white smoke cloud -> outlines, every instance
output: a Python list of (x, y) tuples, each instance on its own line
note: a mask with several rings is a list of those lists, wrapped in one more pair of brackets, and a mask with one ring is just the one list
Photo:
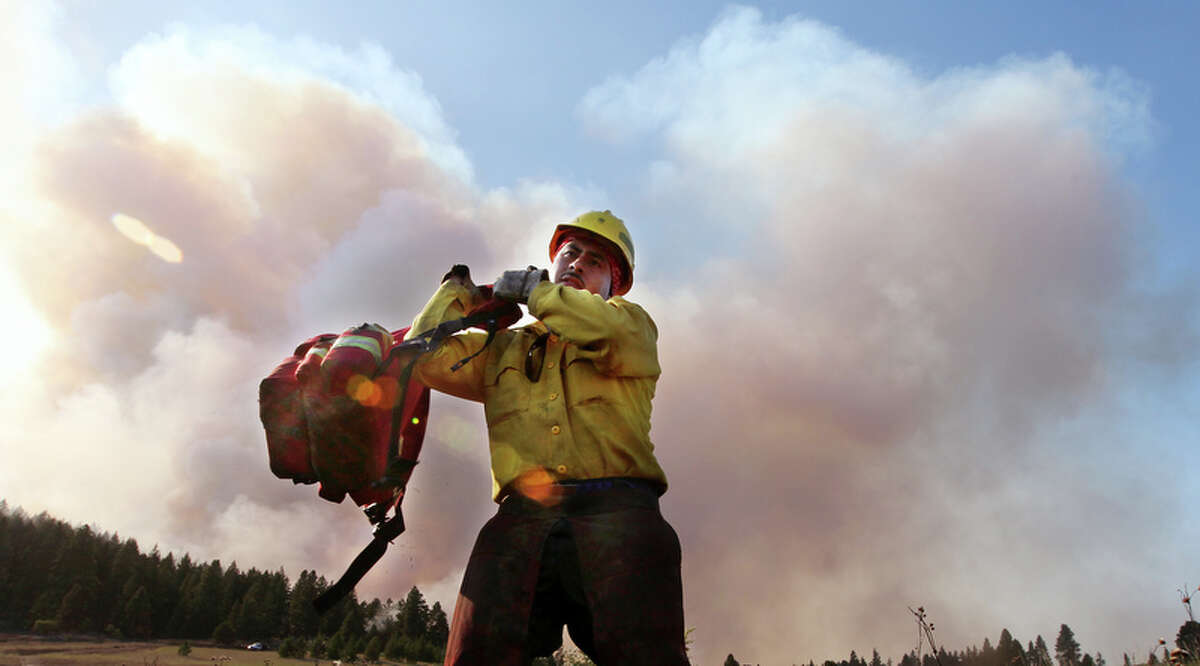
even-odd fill
[[(27, 153), (4, 156), (19, 200), (7, 202), (0, 232), (6, 262), (58, 341), (44, 359), (3, 389), (0, 484), (9, 503), (134, 536), (149, 546), (258, 567), (284, 566), (292, 577), (309, 567), (334, 578), (370, 538), (370, 528), (354, 506), (321, 503), (312, 487), (291, 485), (270, 475), (257, 410), (257, 382), (302, 339), (369, 320), (397, 329), (406, 325), (453, 262), (469, 262), (482, 283), (509, 265), (525, 264), (531, 223), (564, 218), (580, 190), (552, 183), (522, 183), (511, 189), (480, 193), (471, 182), (471, 167), (417, 75), (395, 67), (377, 46), (349, 52), (304, 40), (282, 41), (247, 27), (200, 35), (178, 25), (131, 48), (109, 74), (113, 104), (77, 110), (58, 125), (39, 127), (13, 122), (35, 136)], [(479, 411), (456, 401), (439, 401), (421, 468), (407, 502), (410, 539), (360, 587), (360, 595), (400, 598), (414, 583), (436, 590), (447, 610), (475, 531), (490, 511), (486, 450)], [(135, 218), (180, 248), (183, 260), (170, 264), (120, 233), (111, 221), (116, 213)], [(53, 51), (53, 21), (38, 36)]]
[[(1173, 298), (1152, 309), (1139, 304), (1138, 213), (1115, 168), (1126, 151), (1145, 149), (1152, 133), (1145, 92), (1118, 72), (1098, 75), (1059, 55), (922, 76), (895, 58), (865, 50), (826, 26), (793, 18), (770, 24), (755, 10), (734, 8), (701, 39), (684, 42), (632, 75), (612, 78), (588, 92), (579, 107), (582, 122), (600, 136), (659, 143), (662, 155), (647, 171), (648, 194), (657, 209), (689, 212), (646, 302), (659, 321), (664, 371), (652, 431), (674, 487), (664, 501), (685, 542), (685, 598), (702, 657), (710, 661), (731, 650), (740, 658), (771, 663), (845, 657), (851, 649), (897, 655), (913, 647), (907, 604), (931, 610), (947, 647), (977, 644), (1008, 626), (1021, 641), (1052, 634), (1064, 620), (1110, 655), (1134, 647), (1115, 640), (1173, 625), (1169, 607), (1143, 591), (1169, 584), (1169, 563), (1142, 550), (1166, 521), (1183, 521), (1181, 505), (1162, 516), (1168, 494), (1120, 484), (1134, 456), (1127, 448), (1096, 445), (1122, 420), (1122, 370), (1130, 361), (1151, 362), (1147, 342), (1172, 336)], [(1104, 570), (1105, 589), (1076, 598)]]
[[(275, 150), (305, 151), (319, 160), (323, 155), (343, 157), (357, 153), (325, 144), (355, 138), (314, 131), (304, 120), (318, 120), (322, 92), (338, 91), (365, 116), (359, 122), (386, 115), (394, 124), (390, 131), (411, 130), (411, 145), (396, 141), (356, 146), (357, 150), (409, 150), (420, 154), (459, 180), (470, 182), (471, 167), (441, 113), (440, 104), (425, 91), (419, 74), (397, 67), (379, 45), (363, 44), (353, 53), (303, 37), (284, 41), (253, 27), (227, 27), (213, 33), (199, 33), (175, 24), (164, 35), (149, 37), (128, 51), (110, 74), (111, 88), (120, 106), (136, 114), (143, 124), (161, 137), (185, 137), (200, 149), (220, 155), (226, 168), (256, 159), (249, 146), (260, 143)], [(364, 177), (370, 175), (366, 165), (380, 166), (377, 161), (361, 161), (356, 168)], [(278, 143), (280, 135), (292, 136), (292, 142)], [(307, 112), (298, 117), (293, 113), (301, 108)], [(339, 105), (348, 101), (334, 98)]]

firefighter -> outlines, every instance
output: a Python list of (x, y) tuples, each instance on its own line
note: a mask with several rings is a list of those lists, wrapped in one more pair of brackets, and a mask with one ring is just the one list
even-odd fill
[[(592, 211), (556, 228), (549, 243), (551, 270), (530, 268), (504, 272), (494, 283), (495, 296), (525, 304), (536, 321), (525, 327), (501, 331), (486, 349), (484, 333), (454, 335), (418, 363), (414, 377), (435, 390), (483, 403), (489, 438), (493, 498), (499, 510), (481, 529), (465, 571), (454, 613), (445, 664), (523, 665), (560, 647), (565, 624), (574, 642), (597, 664), (686, 664), (678, 537), (659, 512), (659, 500), (668, 484), (649, 437), (651, 406), (659, 373), (656, 325), (641, 307), (622, 298), (633, 283), (634, 248), (624, 222), (609, 211)], [(466, 270), (451, 271), (413, 323), (412, 331), (423, 331), (469, 312), (482, 298)], [(484, 355), (454, 371), (452, 365), (482, 349)]]

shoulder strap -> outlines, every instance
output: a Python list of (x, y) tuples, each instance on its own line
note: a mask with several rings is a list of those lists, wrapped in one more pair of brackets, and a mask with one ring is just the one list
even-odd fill
[(394, 516), (379, 524), (375, 529), (372, 541), (364, 548), (334, 585), (313, 600), (313, 606), (319, 614), (323, 614), (349, 593), (361, 579), (378, 561), (382, 557), (391, 541), (404, 531), (405, 527), (400, 507), (396, 505)]

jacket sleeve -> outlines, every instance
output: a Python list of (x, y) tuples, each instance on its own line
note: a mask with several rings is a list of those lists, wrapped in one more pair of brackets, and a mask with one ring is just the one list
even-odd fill
[[(412, 376), (429, 388), (462, 398), (482, 402), (484, 398), (483, 385), (483, 358), (477, 359), (452, 372), (450, 368), (458, 361), (476, 352), (483, 346), (486, 337), (483, 333), (467, 332), (451, 336), (442, 342), (438, 348), (421, 356), (417, 361)], [(410, 339), (421, 333), (431, 330), (443, 322), (462, 318), (470, 308), (476, 305), (476, 295), (464, 286), (447, 280), (438, 289), (414, 320), (411, 328), (404, 338)]]
[(610, 376), (635, 377), (657, 377), (661, 372), (657, 357), (657, 328), (650, 316), (641, 307), (618, 296), (607, 300), (583, 290), (542, 281), (532, 292), (528, 300), (529, 313), (542, 321), (552, 331), (578, 346), (582, 356), (591, 359), (599, 371)]

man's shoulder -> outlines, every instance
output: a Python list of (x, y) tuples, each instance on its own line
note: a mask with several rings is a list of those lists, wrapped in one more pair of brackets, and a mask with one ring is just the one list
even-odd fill
[(633, 301), (629, 300), (623, 296), (615, 295), (609, 298), (607, 302), (617, 307), (622, 308), (634, 309), (642, 312), (646, 312), (645, 307), (640, 304)]
[(645, 308), (639, 304), (627, 299), (622, 296), (617, 295), (609, 298), (607, 302), (621, 310), (626, 312), (641, 320), (657, 335), (657, 326), (653, 319)]
[(613, 295), (606, 301), (619, 307), (629, 307), (641, 309), (644, 311), (644, 308), (639, 304), (627, 299), (623, 296), (619, 295)]

